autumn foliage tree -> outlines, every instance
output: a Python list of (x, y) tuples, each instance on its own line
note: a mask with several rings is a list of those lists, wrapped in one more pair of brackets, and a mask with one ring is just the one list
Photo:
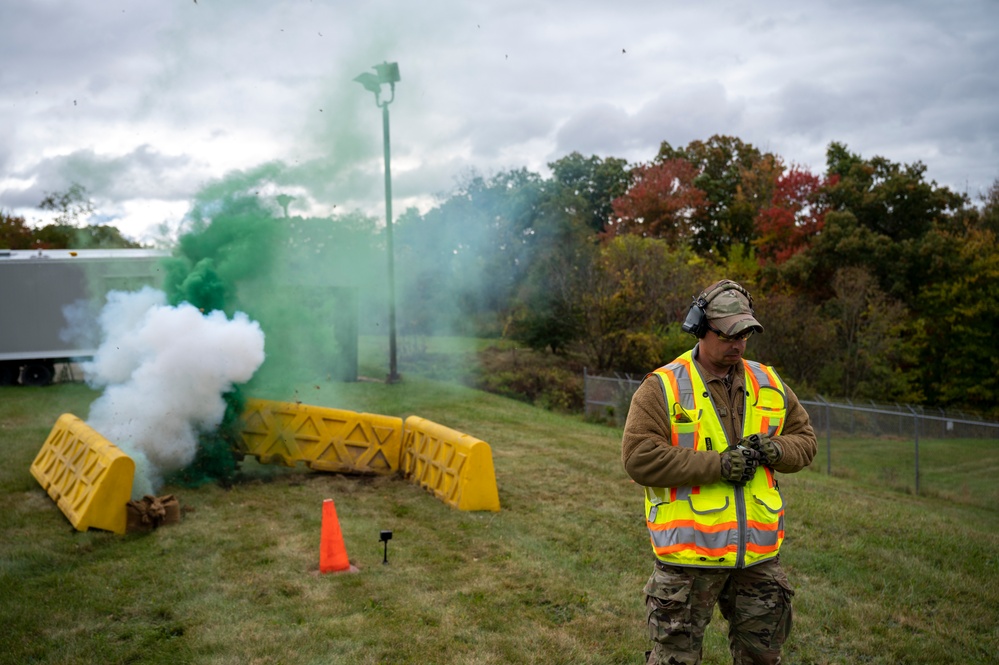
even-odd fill
[(693, 184), (699, 172), (690, 162), (682, 159), (669, 159), (659, 163), (638, 165), (632, 171), (632, 184), (625, 194), (612, 201), (613, 216), (607, 227), (607, 235), (635, 234), (643, 237), (664, 239), (672, 245), (687, 241), (692, 237), (692, 220), (706, 209), (708, 202), (705, 193)]
[(23, 217), (14, 215), (0, 210), (0, 249), (5, 249), (20, 250), (33, 248), (33, 233)]
[(823, 194), (830, 182), (798, 167), (794, 167), (776, 179), (770, 205), (759, 211), (755, 220), (757, 236), (753, 242), (760, 260), (783, 263), (807, 246), (809, 240), (819, 234), (823, 228), (825, 216), (829, 208)]
[(749, 245), (754, 236), (754, 219), (759, 209), (769, 203), (772, 183), (782, 169), (781, 162), (777, 156), (764, 152), (736, 137), (721, 135), (714, 135), (705, 141), (696, 140), (681, 148), (674, 148), (667, 142), (662, 143), (656, 158), (657, 162), (675, 159), (683, 159), (692, 165), (698, 173), (693, 184), (706, 195), (707, 205), (693, 220), (693, 248), (700, 253), (726, 256), (734, 249)]
[[(403, 301), (439, 320), (446, 302), (459, 302), (464, 320), (479, 326), (490, 317), (503, 323), (503, 334), (599, 372), (645, 372), (692, 344), (679, 325), (692, 296), (717, 278), (735, 278), (753, 291), (767, 332), (752, 341), (752, 356), (777, 365), (793, 385), (830, 396), (944, 406), (969, 406), (985, 413), (999, 405), (999, 356), (989, 342), (996, 324), (996, 235), (999, 217), (999, 183), (983, 195), (981, 207), (926, 178), (923, 164), (900, 165), (881, 157), (866, 159), (833, 142), (828, 149), (826, 173), (817, 175), (733, 137), (717, 136), (676, 149), (665, 142), (652, 161), (629, 166), (621, 159), (574, 154), (550, 163), (551, 179), (523, 170), (475, 180), (428, 213), (408, 212), (397, 223), (397, 248), (411, 274), (409, 284), (426, 283), (427, 289), (407, 291)], [(435, 286), (458, 275), (458, 297)], [(412, 279), (416, 265), (429, 264), (425, 280)], [(442, 246), (450, 248), (445, 256), (432, 251)]]

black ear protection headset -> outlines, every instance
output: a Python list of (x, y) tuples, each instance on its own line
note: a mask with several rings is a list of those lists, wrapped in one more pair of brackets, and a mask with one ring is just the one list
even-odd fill
[(736, 290), (743, 294), (748, 300), (751, 313), (755, 316), (755, 312), (753, 308), (753, 299), (749, 292), (737, 283), (731, 280), (722, 280), (709, 290), (700, 294), (694, 301), (689, 308), (681, 328), (683, 332), (690, 333), (699, 339), (704, 337), (708, 330), (708, 319), (705, 309), (712, 300), (723, 292), (729, 290)]

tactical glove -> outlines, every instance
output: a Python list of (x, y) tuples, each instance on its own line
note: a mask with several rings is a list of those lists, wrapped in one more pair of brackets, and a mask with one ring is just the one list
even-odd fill
[(721, 474), (723, 479), (737, 485), (742, 485), (752, 479), (761, 460), (761, 456), (759, 452), (750, 448), (734, 447), (727, 449), (720, 454), (721, 460)]
[(738, 444), (739, 445), (750, 448), (760, 453), (761, 457), (761, 463), (771, 467), (778, 463), (782, 457), (782, 451), (780, 447), (776, 442), (772, 441), (768, 435), (764, 434), (752, 434), (751, 436), (741, 439)]

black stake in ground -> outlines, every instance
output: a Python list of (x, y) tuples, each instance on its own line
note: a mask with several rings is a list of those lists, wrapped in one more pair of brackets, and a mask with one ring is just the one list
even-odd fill
[(383, 565), (388, 564), (387, 555), (387, 549), (388, 541), (392, 539), (392, 530), (382, 530), (380, 533), (380, 539), (384, 544), (384, 552)]

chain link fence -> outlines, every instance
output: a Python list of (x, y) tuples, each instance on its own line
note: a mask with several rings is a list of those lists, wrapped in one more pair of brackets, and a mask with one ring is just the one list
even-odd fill
[(627, 374), (615, 374), (611, 376), (601, 376), (591, 375), (584, 367), (584, 390), (585, 412), (587, 417), (607, 422), (619, 426), (623, 426), (626, 418), (632, 396), (642, 381), (644, 377)]
[[(799, 395), (799, 399), (808, 412), (820, 449), (810, 468), (838, 476), (858, 479), (916, 494), (930, 494), (994, 509), (999, 503), (999, 489), (992, 480), (999, 466), (999, 424), (961, 411), (936, 409), (908, 405), (829, 401), (820, 395), (806, 399)], [(584, 371), (585, 410), (588, 417), (622, 427), (626, 419), (632, 395), (645, 377), (627, 374), (596, 376)]]

